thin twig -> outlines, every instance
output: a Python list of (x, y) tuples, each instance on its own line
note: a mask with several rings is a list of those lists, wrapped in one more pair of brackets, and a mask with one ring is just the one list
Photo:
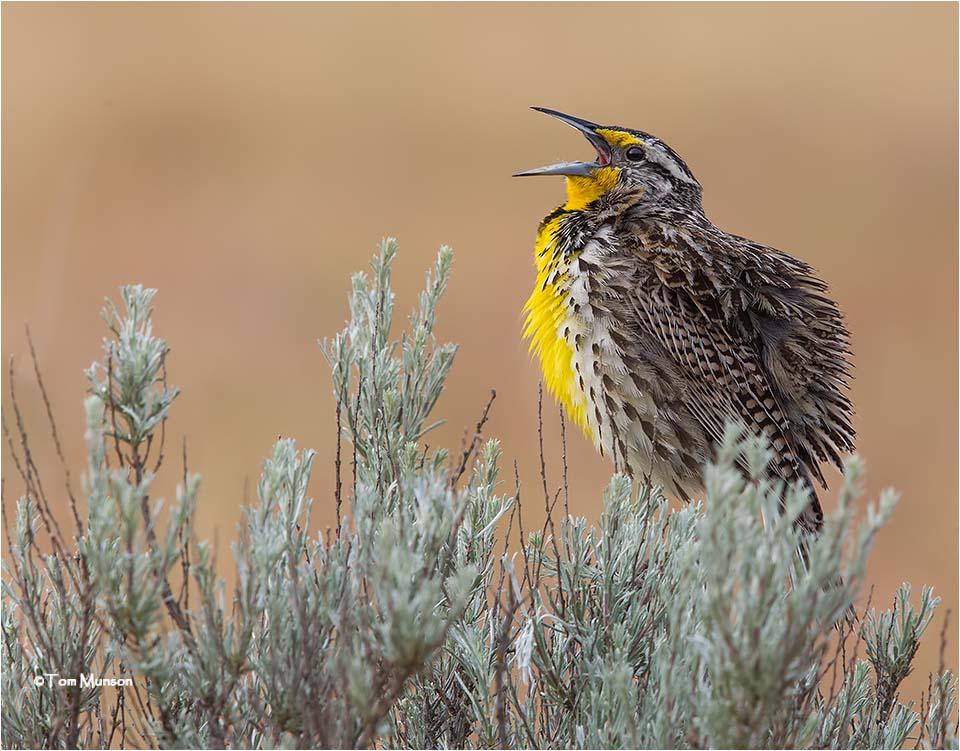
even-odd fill
[[(158, 456), (153, 471), (154, 475), (158, 474), (163, 462), (164, 457), (165, 439), (167, 416), (161, 420), (160, 427), (160, 441), (158, 451)], [(164, 393), (166, 393), (167, 387), (167, 374), (165, 358), (165, 353), (164, 358), (161, 364), (162, 382)], [(151, 433), (151, 440), (153, 434)]]
[(108, 359), (106, 396), (110, 412), (111, 431), (118, 460), (119, 469), (123, 469), (125, 465), (124, 458), (120, 448), (120, 444), (116, 419), (116, 406), (114, 397), (112, 392), (113, 376), (113, 350), (111, 346), (108, 353)]
[[(562, 563), (558, 545), (556, 531), (553, 519), (553, 511), (559, 496), (559, 489), (551, 505), (547, 483), (543, 437), (543, 384), (541, 380), (538, 391), (538, 426), (539, 454), (542, 482), (544, 494), (546, 518), (544, 524), (543, 532), (544, 536), (549, 525), (552, 546), (556, 560), (558, 591), (561, 607), (561, 614), (565, 619), (566, 611), (566, 601), (563, 587), (562, 572)], [(542, 567), (543, 555), (538, 562), (537, 582), (540, 582), (540, 571)]]
[(515, 491), (517, 515), (518, 528), (520, 539), (520, 547), (524, 562), (524, 574), (521, 586), (524, 582), (528, 583), (532, 581), (529, 568), (529, 563), (527, 545), (527, 537), (523, 527), (522, 512), (521, 491), (517, 461), (514, 460)]
[[(357, 444), (358, 440), (357, 429), (358, 426), (354, 425), (352, 429), (352, 438), (351, 442), (352, 452), (352, 496), (356, 503), (357, 483), (357, 475), (358, 463)], [(353, 414), (358, 416), (360, 407), (360, 394), (363, 383), (362, 374), (358, 376), (358, 384), (354, 410)], [(353, 419), (351, 416), (351, 423)]]
[[(182, 607), (183, 611), (189, 611), (189, 582), (190, 560), (190, 538), (186, 531), (190, 524), (185, 524), (181, 534), (181, 568), (182, 582), (180, 592), (177, 599), (178, 603), (182, 601)], [(186, 500), (188, 492), (188, 478), (187, 441), (186, 434), (182, 439), (182, 463), (184, 496)]]
[(561, 404), (559, 411), (561, 434), (562, 456), (562, 469), (564, 496), (564, 507), (565, 519), (569, 519), (570, 515), (569, 500), (568, 475), (567, 450), (565, 423), (565, 415)]
[(341, 519), (342, 493), (341, 470), (341, 453), (342, 431), (341, 418), (343, 397), (342, 390), (338, 390), (336, 405), (336, 445), (335, 468), (335, 490), (336, 528), (336, 539), (339, 540), (341, 536), (341, 528), (342, 524)]
[(57, 453), (65, 474), (65, 488), (70, 501), (70, 506), (78, 531), (78, 536), (83, 536), (84, 528), (77, 509), (77, 501), (71, 487), (71, 474), (64, 455), (50, 401), (44, 384), (29, 326), (25, 326), (27, 342), (30, 352), (36, 379), (46, 411), (53, 439)]
[(945, 707), (946, 700), (943, 677), (945, 672), (945, 654), (947, 642), (947, 634), (951, 611), (946, 609), (940, 636), (940, 645), (937, 677), (939, 709), (939, 722), (937, 730), (937, 738), (931, 740), (934, 748), (944, 747), (946, 739), (946, 721), (947, 713)]
[(545, 503), (545, 507), (549, 509), (550, 499), (547, 481), (543, 443), (543, 417), (542, 413), (543, 393), (543, 385), (540, 381), (538, 392), (538, 432), (540, 472)]
[(495, 681), (495, 706), (494, 711), (497, 722), (497, 731), (498, 747), (502, 749), (508, 748), (506, 703), (504, 689), (504, 675), (506, 671), (506, 650), (513, 621), (519, 604), (517, 600), (512, 587), (508, 587), (510, 605), (504, 616), (502, 627), (497, 639), (497, 647)]
[[(63, 560), (67, 559), (66, 542), (57, 519), (53, 513), (44, 490), (38, 469), (33, 460), (29, 445), (28, 436), (15, 391), (14, 360), (11, 355), (9, 371), (9, 388), (12, 406), (14, 411), (23, 457), (23, 469), (17, 459), (5, 421), (3, 419), (3, 430), (19, 473), (25, 482), (27, 494), (33, 496), (55, 553)], [(73, 568), (68, 566), (68, 570), (73, 577)], [(74, 580), (79, 590), (79, 581)]]
[(475, 431), (472, 439), (468, 446), (463, 450), (460, 463), (456, 472), (452, 475), (450, 483), (451, 487), (455, 486), (465, 471), (471, 458), (475, 452), (482, 437), (482, 430), (488, 419), (490, 408), (496, 397), (496, 391), (491, 388), (490, 397), (476, 425)]

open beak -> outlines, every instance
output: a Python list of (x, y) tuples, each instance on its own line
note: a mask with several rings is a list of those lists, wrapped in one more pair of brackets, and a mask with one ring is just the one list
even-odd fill
[(582, 176), (590, 176), (597, 168), (609, 165), (611, 153), (610, 146), (603, 137), (595, 132), (600, 126), (595, 123), (568, 115), (554, 110), (538, 107), (532, 107), (532, 109), (542, 112), (558, 119), (581, 132), (594, 147), (597, 152), (597, 160), (593, 162), (565, 162), (515, 173), (513, 177), (526, 176), (549, 175)]

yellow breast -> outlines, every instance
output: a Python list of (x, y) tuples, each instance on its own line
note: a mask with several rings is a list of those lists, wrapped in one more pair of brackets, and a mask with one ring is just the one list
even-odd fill
[[(548, 391), (560, 401), (567, 413), (591, 440), (595, 438), (593, 429), (588, 418), (587, 396), (583, 391), (573, 365), (575, 352), (564, 331), (576, 332), (583, 327), (568, 303), (571, 280), (568, 271), (570, 262), (578, 256), (580, 250), (562, 249), (558, 247), (558, 232), (561, 226), (563, 213), (547, 221), (541, 226), (536, 245), (537, 283), (524, 308), (526, 314), (524, 337), (530, 339), (530, 351), (536, 353), (539, 359)], [(589, 211), (592, 205), (616, 186), (619, 176), (619, 169), (613, 166), (594, 170), (590, 177), (567, 176), (566, 180), (567, 200), (563, 208), (567, 212)]]
[(530, 340), (530, 351), (536, 353), (540, 361), (546, 387), (563, 405), (567, 413), (592, 441), (594, 433), (588, 422), (586, 397), (579, 385), (572, 365), (574, 350), (563, 334), (572, 313), (568, 304), (570, 278), (561, 264), (568, 263), (557, 250), (556, 245), (561, 218), (556, 216), (542, 226), (536, 244), (537, 279), (535, 288), (524, 308), (526, 315), (523, 336)]

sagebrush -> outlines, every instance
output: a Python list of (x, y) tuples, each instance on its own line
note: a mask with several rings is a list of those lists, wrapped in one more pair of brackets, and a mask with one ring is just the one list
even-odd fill
[[(887, 493), (858, 526), (853, 519), (860, 463), (851, 459), (839, 505), (800, 565), (795, 520), (806, 500), (802, 489), (789, 488), (781, 510), (781, 489), (763, 478), (770, 449), (730, 425), (716, 463), (704, 468), (707, 501), (673, 511), (657, 489), (618, 475), (611, 478), (598, 524), (566, 514), (566, 488), (520, 488), (513, 472), (502, 477), (500, 444), (481, 438), (486, 412), (464, 449), (451, 453), (424, 441), (457, 348), (432, 336), (438, 304), (451, 273), (452, 252), (442, 248), (405, 332), (393, 339), (394, 299), (389, 280), (397, 244), (386, 240), (368, 273), (353, 276), (348, 324), (321, 347), (332, 370), (338, 448), (334, 458), (337, 526), (329, 535), (312, 533), (308, 484), (315, 453), (280, 439), (264, 465), (257, 492), (233, 547), (237, 583), (230, 592), (215, 569), (209, 543), (195, 538), (192, 521), (201, 497), (199, 476), (164, 458), (165, 424), (179, 391), (168, 384), (167, 345), (151, 328), (152, 290), (131, 286), (121, 289), (122, 305), (105, 308), (108, 331), (101, 359), (89, 369), (90, 395), (86, 400), (88, 465), (80, 494), (66, 489), (72, 518), (56, 519), (15, 396), (3, 419), (14, 468), (25, 489), (6, 523), (2, 626), (2, 744), (9, 748), (130, 747), (673, 748), (841, 748), (956, 747), (956, 679), (947, 669), (934, 676), (918, 707), (897, 694), (939, 600), (925, 587), (916, 601), (905, 583), (889, 611), (870, 609), (854, 625), (844, 617), (860, 587), (874, 535), (894, 509), (895, 497)], [(175, 502), (165, 514), (150, 490), (159, 472), (184, 472)], [(523, 504), (546, 506), (547, 522), (537, 530), (524, 529)], [(733, 468), (740, 457), (751, 467), (750, 477)]]

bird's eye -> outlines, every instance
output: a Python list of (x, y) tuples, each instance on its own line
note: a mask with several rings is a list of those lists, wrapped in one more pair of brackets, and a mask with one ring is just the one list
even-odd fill
[(627, 158), (631, 161), (642, 161), (644, 158), (644, 152), (640, 147), (636, 146), (631, 146), (626, 150), (625, 154)]

